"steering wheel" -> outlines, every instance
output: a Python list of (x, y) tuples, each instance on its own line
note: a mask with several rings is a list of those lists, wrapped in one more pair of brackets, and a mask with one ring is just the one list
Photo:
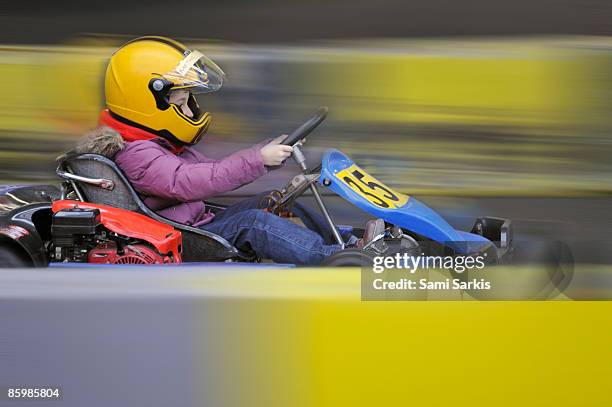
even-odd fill
[(292, 146), (310, 134), (317, 126), (321, 124), (326, 117), (329, 109), (325, 106), (319, 108), (317, 112), (303, 124), (292, 132), (281, 144), (284, 145)]

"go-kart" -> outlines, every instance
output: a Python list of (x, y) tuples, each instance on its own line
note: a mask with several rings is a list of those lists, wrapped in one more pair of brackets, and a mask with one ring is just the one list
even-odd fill
[[(62, 179), (61, 186), (0, 186), (0, 265), (5, 266), (46, 266), (53, 263), (140, 264), (172, 264), (184, 262), (261, 262), (255, 254), (238, 249), (225, 239), (210, 232), (161, 217), (145, 205), (122, 172), (111, 159), (95, 154), (81, 154), (67, 157), (60, 161), (56, 173)], [(405, 252), (422, 254), (469, 255), (486, 254), (489, 262), (499, 263), (512, 252), (512, 225), (508, 219), (488, 217), (478, 218), (470, 232), (456, 230), (437, 213), (413, 197), (398, 192), (371, 176), (340, 151), (333, 149), (326, 151), (318, 168), (310, 169), (306, 163), (302, 142), (326, 117), (328, 108), (321, 108), (317, 113), (287, 137), (283, 144), (293, 146), (292, 157), (302, 171), (283, 188), (268, 195), (261, 207), (280, 216), (291, 216), (291, 207), (297, 198), (310, 190), (335, 239), (344, 249), (327, 259), (325, 264), (330, 266), (359, 265), (372, 256)], [(386, 222), (387, 230), (359, 249), (346, 247), (319, 191), (320, 187), (328, 188), (351, 204)], [(207, 202), (210, 211), (224, 210), (223, 206)]]

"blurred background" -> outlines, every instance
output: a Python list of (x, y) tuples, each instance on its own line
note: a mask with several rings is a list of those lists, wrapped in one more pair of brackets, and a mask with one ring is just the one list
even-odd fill
[[(308, 138), (307, 153), (312, 167), (326, 148), (340, 148), (378, 179), (435, 207), (456, 227), (470, 228), (476, 216), (488, 215), (512, 218), (519, 237), (567, 240), (578, 263), (565, 299), (610, 299), (612, 176), (612, 3), (608, 0), (292, 0), (122, 1), (86, 2), (29, 0), (3, 4), (0, 19), (0, 183), (56, 183), (54, 158), (73, 144), (86, 131), (94, 127), (103, 104), (102, 79), (108, 57), (124, 41), (142, 35), (172, 36), (212, 57), (229, 75), (224, 89), (201, 100), (213, 114), (212, 128), (198, 148), (217, 158), (266, 138), (291, 131), (322, 105), (330, 106), (329, 118)], [(0, 385), (64, 385), (64, 405), (84, 406), (133, 405), (221, 405), (282, 406), (403, 405), (610, 405), (610, 302), (359, 302), (359, 272), (301, 269), (296, 270), (196, 267), (179, 270), (60, 270), (2, 271), (0, 289)], [(279, 187), (298, 171), (292, 163), (225, 197), (228, 203), (257, 191)], [(361, 224), (366, 215), (328, 194), (336, 222)], [(453, 300), (472, 299), (462, 292)]]
[[(54, 158), (95, 125), (103, 103), (103, 74), (108, 57), (122, 42), (137, 36), (151, 34), (175, 37), (205, 53), (220, 64), (229, 76), (225, 87), (218, 93), (205, 96), (202, 102), (214, 115), (212, 129), (198, 148), (210, 155), (219, 157), (268, 137), (290, 132), (322, 104), (330, 107), (329, 119), (308, 140), (308, 155), (313, 165), (327, 147), (341, 148), (376, 177), (406, 193), (425, 199), (460, 227), (470, 227), (474, 216), (488, 214), (513, 218), (520, 232), (601, 243), (612, 226), (609, 211), (612, 186), (612, 115), (612, 3), (598, 0), (519, 0), (511, 2), (478, 0), (382, 1), (183, 1), (178, 5), (156, 0), (73, 5), (65, 0), (49, 3), (23, 2), (7, 4), (0, 19), (0, 183), (54, 183)], [(228, 196), (229, 200), (265, 189), (280, 187), (297, 169), (291, 164)], [(360, 223), (364, 215), (332, 199), (339, 222)]]

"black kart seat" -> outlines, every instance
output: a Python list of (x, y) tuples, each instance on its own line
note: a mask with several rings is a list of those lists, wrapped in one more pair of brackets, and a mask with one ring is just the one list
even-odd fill
[[(93, 154), (81, 154), (67, 157), (60, 161), (57, 170), (57, 175), (69, 183), (79, 199), (87, 202), (111, 206), (141, 213), (156, 220), (170, 225), (181, 231), (183, 236), (183, 261), (221, 261), (230, 259), (243, 260), (253, 260), (255, 256), (240, 251), (222, 237), (204, 230), (175, 222), (159, 215), (147, 207), (117, 165), (111, 160), (101, 155)], [(212, 204), (206, 207), (219, 210), (223, 207)]]

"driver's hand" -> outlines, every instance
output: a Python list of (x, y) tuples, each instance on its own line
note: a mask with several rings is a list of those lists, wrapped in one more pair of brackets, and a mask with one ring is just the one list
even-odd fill
[(285, 139), (286, 139), (287, 135), (281, 135), (273, 140), (269, 143), (260, 149), (264, 165), (269, 166), (278, 166), (282, 164), (291, 154), (293, 150), (291, 146), (287, 146), (279, 144)]

